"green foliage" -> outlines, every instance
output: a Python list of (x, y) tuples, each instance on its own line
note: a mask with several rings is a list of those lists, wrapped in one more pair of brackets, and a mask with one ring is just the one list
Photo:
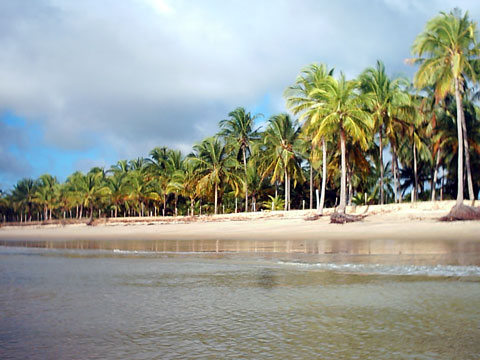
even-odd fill
[[(287, 107), (298, 120), (286, 113), (273, 114), (260, 129), (255, 122), (263, 115), (250, 113), (242, 107), (235, 108), (220, 122), (217, 136), (207, 138), (194, 145), (192, 153), (185, 157), (179, 151), (163, 147), (155, 147), (146, 158), (119, 161), (109, 169), (93, 168), (86, 174), (75, 172), (60, 184), (54, 176), (46, 174), (36, 179), (21, 179), (10, 192), (0, 194), (0, 214), (8, 221), (28, 221), (36, 219), (58, 219), (63, 217), (132, 216), (194, 214), (224, 211), (228, 214), (240, 209), (271, 210), (289, 209), (292, 205), (298, 207), (321, 182), (326, 189), (326, 203), (332, 205), (340, 194), (340, 209), (350, 202), (357, 204), (381, 202), (382, 194), (386, 202), (398, 201), (413, 192), (418, 199), (428, 199), (434, 188), (439, 190), (443, 198), (453, 198), (455, 193), (463, 195), (463, 163), (462, 150), (468, 150), (475, 194), (480, 188), (480, 129), (478, 101), (480, 97), (474, 86), (480, 72), (480, 54), (475, 23), (456, 9), (449, 13), (441, 13), (428, 22), (413, 44), (414, 59), (409, 62), (420, 66), (413, 80), (418, 92), (414, 93), (407, 79), (389, 77), (382, 61), (363, 71), (357, 79), (348, 80), (342, 72), (334, 77), (334, 70), (323, 64), (314, 63), (302, 69), (294, 84), (286, 89), (284, 94)], [(464, 119), (466, 146), (462, 146), (461, 126)], [(392, 155), (384, 161), (384, 150)], [(303, 185), (308, 176), (310, 188)]]

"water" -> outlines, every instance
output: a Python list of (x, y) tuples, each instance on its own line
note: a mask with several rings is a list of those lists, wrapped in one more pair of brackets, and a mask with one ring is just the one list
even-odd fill
[(480, 359), (480, 267), (478, 255), (374, 256), (288, 254), (165, 254), (117, 250), (69, 250), (0, 247), (0, 359), (11, 359), (288, 359)]

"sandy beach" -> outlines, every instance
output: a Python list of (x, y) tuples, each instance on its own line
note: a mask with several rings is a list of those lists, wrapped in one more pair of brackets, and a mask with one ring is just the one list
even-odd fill
[(439, 202), (410, 203), (350, 208), (347, 213), (367, 216), (361, 221), (342, 225), (329, 223), (332, 209), (326, 209), (323, 216), (315, 220), (310, 220), (317, 212), (309, 210), (301, 210), (234, 214), (188, 218), (127, 218), (103, 220), (92, 226), (83, 224), (63, 225), (3, 226), (0, 230), (0, 245), (19, 246), (91, 248), (189, 252), (204, 251), (241, 251), (373, 254), (440, 254), (456, 252), (480, 252), (480, 221), (439, 222), (439, 218), (447, 214), (454, 201)]

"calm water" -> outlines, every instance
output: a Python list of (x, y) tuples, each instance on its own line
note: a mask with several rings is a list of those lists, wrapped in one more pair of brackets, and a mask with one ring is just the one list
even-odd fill
[(447, 256), (373, 256), (333, 255), (163, 254), (144, 252), (18, 248), (0, 246), (0, 359), (316, 359), (480, 359), (480, 267), (478, 254)]

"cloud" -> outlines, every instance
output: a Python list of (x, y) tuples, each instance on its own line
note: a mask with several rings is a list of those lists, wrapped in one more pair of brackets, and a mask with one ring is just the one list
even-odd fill
[(4, 121), (0, 121), (0, 189), (5, 190), (9, 185), (9, 184), (30, 173), (32, 169), (30, 165), (20, 154), (28, 148), (28, 140), (26, 135), (22, 129), (8, 124)]
[[(34, 0), (20, 2), (9, 0), (0, 2), (0, 80), (0, 110), (6, 109), (24, 117), (29, 124), (41, 126), (43, 143), (60, 151), (87, 151), (93, 148), (111, 149), (111, 153), (121, 158), (144, 156), (155, 146), (168, 146), (188, 150), (194, 142), (217, 131), (217, 123), (236, 107), (257, 108), (267, 94), (270, 98), (270, 111), (284, 111), (282, 95), (284, 89), (293, 82), (302, 67), (312, 62), (325, 62), (352, 77), (379, 59), (384, 60), (391, 74), (412, 74), (414, 69), (405, 65), (403, 60), (410, 55), (410, 47), (414, 38), (422, 29), (426, 21), (442, 9), (447, 11), (454, 6), (450, 1), (417, 1), (377, 0), (369, 2), (349, 1), (253, 1), (223, 2), (219, 1), (115, 0), (98, 1)], [(479, 5), (474, 5), (471, 15), (479, 15)]]

